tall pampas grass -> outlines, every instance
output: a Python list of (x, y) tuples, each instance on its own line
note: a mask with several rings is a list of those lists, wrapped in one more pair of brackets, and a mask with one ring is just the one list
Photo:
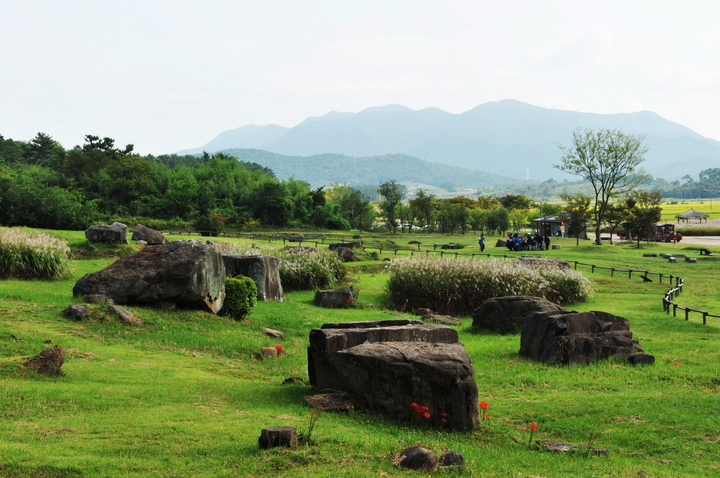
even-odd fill
[(60, 280), (70, 277), (70, 263), (68, 258), (70, 250), (65, 242), (55, 237), (46, 234), (14, 228), (0, 228), (0, 278), (5, 279), (38, 280)]
[(539, 297), (561, 304), (570, 304), (587, 300), (592, 293), (591, 282), (580, 273), (552, 266), (532, 265), (493, 259), (483, 260), (464, 260), (415, 256), (394, 261), (390, 267), (391, 276), (386, 286), (386, 292), (393, 308), (408, 311), (418, 308), (426, 308), (447, 314), (468, 315), (485, 300), (496, 297), (525, 295)]

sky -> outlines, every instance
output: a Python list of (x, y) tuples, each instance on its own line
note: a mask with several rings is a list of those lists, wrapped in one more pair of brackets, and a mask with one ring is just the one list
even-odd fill
[(357, 112), (369, 107), (399, 104), (417, 110), (433, 106), (457, 115), (486, 102), (513, 99), (543, 107), (594, 113), (629, 113), (648, 110), (720, 141), (720, 7), (712, 1), (620, 0), (520, 0), (516, 1), (336, 0), (231, 0), (0, 0), (0, 136), (29, 142), (40, 131), (69, 148), (82, 143), (86, 134), (115, 138), (117, 146), (132, 143), (139, 154), (163, 154), (204, 145), (222, 132), (249, 124), (294, 126), (311, 116), (321, 116), (332, 111)]

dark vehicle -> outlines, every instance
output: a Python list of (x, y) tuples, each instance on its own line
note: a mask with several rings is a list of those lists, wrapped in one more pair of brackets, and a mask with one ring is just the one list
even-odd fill
[[(647, 238), (642, 240), (651, 240), (657, 242), (680, 242), (682, 239), (682, 235), (675, 231), (675, 224), (665, 223), (667, 224), (657, 224), (655, 227), (652, 238)], [(628, 234), (626, 230), (621, 230), (616, 234), (622, 239), (628, 239)], [(629, 240), (637, 240), (637, 236), (633, 235)]]

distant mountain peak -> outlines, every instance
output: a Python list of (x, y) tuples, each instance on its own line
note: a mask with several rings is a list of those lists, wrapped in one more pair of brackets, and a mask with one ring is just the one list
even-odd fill
[[(343, 154), (358, 158), (397, 154), (405, 154), (428, 161), (522, 179), (529, 176), (539, 180), (568, 177), (552, 167), (561, 157), (557, 144), (568, 144), (574, 128), (597, 128), (620, 129), (629, 134), (644, 135), (649, 150), (645, 167), (653, 176), (674, 179), (720, 164), (719, 142), (705, 138), (686, 127), (665, 119), (651, 111), (610, 114), (588, 113), (545, 108), (513, 99), (505, 99), (485, 103), (459, 114), (452, 114), (437, 108), (426, 108), (416, 111), (405, 106), (394, 104), (370, 107), (356, 113), (333, 111), (318, 117), (309, 117), (293, 128), (285, 128), (275, 125), (258, 126), (250, 125), (225, 132), (199, 150), (215, 151), (234, 148), (254, 148), (288, 156), (309, 156), (327, 153)], [(684, 164), (679, 170), (677, 164)]]

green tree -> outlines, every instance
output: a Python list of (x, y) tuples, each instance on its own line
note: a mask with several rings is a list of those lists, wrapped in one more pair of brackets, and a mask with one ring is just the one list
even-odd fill
[(469, 211), (469, 217), (468, 221), (470, 226), (472, 230), (477, 231), (484, 233), (488, 226), (488, 218), (491, 211), (476, 208)]
[(626, 202), (620, 202), (609, 205), (606, 211), (605, 217), (605, 221), (608, 226), (610, 230), (610, 242), (612, 245), (612, 237), (616, 229), (626, 220), (627, 212)]
[(523, 195), (513, 195), (509, 194), (502, 197), (498, 198), (499, 203), (504, 207), (509, 210), (520, 209), (529, 209), (533, 202), (531, 199)]
[(600, 129), (596, 130), (578, 128), (572, 133), (572, 146), (559, 146), (563, 153), (560, 164), (553, 165), (558, 169), (583, 178), (590, 182), (594, 191), (594, 200), (593, 213), (596, 231), (596, 244), (602, 244), (600, 232), (610, 199), (615, 196), (629, 191), (647, 179), (647, 175), (640, 167), (647, 149), (642, 143), (643, 137), (626, 134), (619, 130)]
[(394, 180), (390, 180), (379, 185), (377, 189), (378, 194), (383, 198), (380, 202), (380, 214), (385, 220), (387, 224), (392, 230), (394, 234), (397, 229), (397, 207), (401, 202), (405, 192), (405, 188)]
[(410, 210), (411, 208), (413, 214), (419, 221), (421, 226), (428, 226), (432, 224), (432, 219), (435, 212), (434, 201), (435, 203), (435, 195), (424, 189), (418, 189), (415, 193), (414, 197), (409, 202)]
[(256, 202), (254, 211), (257, 218), (265, 225), (279, 227), (286, 227), (291, 219), (292, 209), (292, 205), (285, 187), (283, 184), (276, 181), (268, 181), (261, 185), (257, 193), (259, 199)]
[(637, 247), (641, 248), (640, 241), (643, 239), (648, 239), (652, 238), (656, 224), (661, 218), (661, 214), (662, 210), (660, 206), (663, 200), (662, 192), (633, 191), (626, 197), (625, 202), (627, 213), (624, 225), (629, 234), (628, 237), (637, 236)]
[(10, 139), (11, 138), (5, 139), (0, 134), (0, 165), (4, 163), (6, 164), (22, 162), (24, 155), (23, 151), (24, 147), (24, 143)]
[[(561, 198), (565, 203), (565, 211), (567, 214), (569, 224), (568, 229), (568, 237), (576, 236), (576, 244), (579, 244), (579, 238), (585, 234), (587, 221), (592, 217), (592, 209), (591, 207), (592, 197), (588, 195), (578, 193), (573, 195), (561, 194)], [(601, 234), (598, 228), (597, 234)]]
[(333, 183), (327, 195), (330, 202), (339, 206), (339, 211), (342, 216), (349, 224), (351, 228), (361, 230), (370, 230), (375, 217), (375, 212), (369, 201), (360, 189), (344, 184)]
[(27, 149), (26, 160), (27, 164), (36, 164), (51, 167), (60, 167), (64, 161), (65, 155), (65, 151), (63, 147), (49, 136), (40, 132), (30, 142)]
[(502, 235), (509, 229), (510, 223), (508, 210), (499, 204), (495, 204), (488, 209), (487, 224), (488, 230), (497, 232), (497, 233)]

